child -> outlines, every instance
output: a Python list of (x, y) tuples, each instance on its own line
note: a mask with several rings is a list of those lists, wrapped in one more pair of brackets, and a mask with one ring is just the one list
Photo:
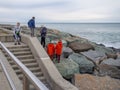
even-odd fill
[(55, 47), (53, 43), (49, 43), (47, 46), (47, 52), (49, 56), (51, 59), (52, 61), (54, 56), (55, 51)]
[(58, 61), (59, 64), (60, 62), (60, 57), (62, 53), (62, 46), (63, 48), (62, 41), (60, 39), (56, 45), (56, 49), (55, 47), (56, 51), (56, 58)]
[(21, 35), (20, 37), (21, 26), (20, 28), (20, 23), (18, 22), (16, 26), (14, 28), (14, 35), (15, 45), (17, 45), (17, 42), (20, 46)]

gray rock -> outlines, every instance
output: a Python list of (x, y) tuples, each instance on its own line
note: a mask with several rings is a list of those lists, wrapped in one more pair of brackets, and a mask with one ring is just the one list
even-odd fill
[(89, 51), (83, 52), (81, 53), (84, 55), (94, 60), (96, 60), (100, 58), (101, 57), (107, 56), (105, 55), (106, 54), (99, 51), (91, 50), (90, 50)]
[(74, 53), (68, 57), (70, 58), (68, 59), (71, 59), (78, 64), (79, 64), (80, 72), (81, 73), (93, 73), (94, 64), (90, 61), (84, 56), (80, 54)]
[(105, 64), (102, 64), (98, 67), (100, 68), (99, 75), (106, 76), (107, 75), (113, 78), (120, 79), (120, 70), (117, 68), (113, 66)]
[(91, 44), (87, 43), (74, 42), (73, 42), (68, 45), (73, 51), (77, 53), (90, 50), (90, 49), (94, 49), (94, 48)]
[(59, 63), (55, 63), (56, 66), (58, 70), (61, 74), (61, 75), (67, 79), (71, 79), (75, 73), (79, 73), (79, 65), (72, 60), (64, 59), (66, 60), (61, 60), (61, 62)]
[(67, 57), (73, 53), (73, 51), (71, 48), (67, 47), (63, 47), (63, 54), (64, 58), (69, 58)]
[(98, 51), (105, 54), (106, 53), (110, 54), (114, 54), (115, 52), (110, 48), (103, 46), (97, 45), (97, 43), (94, 47), (95, 51)]
[(60, 38), (58, 35), (54, 34), (49, 34), (48, 32), (47, 37), (48, 38), (51, 40), (61, 39)]
[(113, 66), (120, 67), (120, 59), (114, 59), (110, 58), (110, 59), (105, 60), (101, 63)]

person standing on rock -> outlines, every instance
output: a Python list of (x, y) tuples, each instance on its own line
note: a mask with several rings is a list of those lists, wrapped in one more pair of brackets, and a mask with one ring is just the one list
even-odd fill
[(41, 35), (41, 44), (44, 48), (46, 46), (45, 39), (46, 39), (47, 29), (44, 25), (43, 27), (42, 25), (40, 33)]
[(15, 27), (14, 26), (14, 30), (13, 34), (14, 32), (14, 37), (15, 45), (17, 45), (17, 43), (20, 45), (21, 38), (20, 33), (21, 29), (19, 21)]
[(34, 33), (35, 25), (35, 17), (31, 17), (33, 18), (29, 20), (28, 23), (28, 27), (30, 28), (31, 32), (31, 37), (34, 37)]
[(60, 62), (60, 57), (62, 53), (62, 49), (63, 45), (61, 40), (59, 40), (58, 43), (57, 43), (55, 48), (56, 58), (58, 61), (59, 64)]
[(49, 43), (47, 46), (47, 52), (49, 56), (51, 59), (52, 61), (55, 53), (55, 47), (53, 43)]

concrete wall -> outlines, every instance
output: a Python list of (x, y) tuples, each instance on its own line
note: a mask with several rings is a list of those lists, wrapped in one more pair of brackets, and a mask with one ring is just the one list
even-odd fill
[(14, 40), (12, 31), (1, 28), (0, 29), (0, 41), (3, 42), (13, 42)]
[(26, 35), (22, 35), (22, 42), (26, 43), (30, 47), (33, 54), (38, 63), (41, 68), (41, 69), (50, 85), (52, 88), (52, 90), (78, 90), (77, 88), (70, 83), (64, 79), (63, 78), (56, 68), (52, 61), (51, 61), (43, 47), (42, 47), (40, 43), (36, 37), (30, 37)]

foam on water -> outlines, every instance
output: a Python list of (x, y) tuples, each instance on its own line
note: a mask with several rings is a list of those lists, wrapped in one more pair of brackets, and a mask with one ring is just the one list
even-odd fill
[(81, 37), (86, 38), (91, 41), (95, 42), (99, 44), (103, 44), (109, 47), (111, 47), (120, 48), (120, 23), (105, 23), (95, 24), (97, 23), (91, 24), (92, 23), (88, 24), (90, 23), (84, 24), (79, 23), (75, 24), (66, 24), (62, 23), (64, 24), (46, 24), (46, 26), (53, 29), (57, 29), (61, 31), (67, 32)]

